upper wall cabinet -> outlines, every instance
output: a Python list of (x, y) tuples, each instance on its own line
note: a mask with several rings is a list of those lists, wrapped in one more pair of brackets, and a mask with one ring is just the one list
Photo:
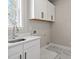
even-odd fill
[(56, 21), (55, 20), (55, 7), (52, 3), (48, 1), (48, 10), (47, 8), (48, 12), (47, 10), (48, 14), (48, 20)]
[(54, 13), (55, 15), (54, 10), (55, 6), (52, 4), (47, 0), (27, 0), (27, 18), (30, 19), (38, 20), (51, 21), (54, 19)]
[(27, 10), (28, 14), (27, 12), (28, 16), (28, 19), (45, 19), (46, 21), (47, 17), (47, 0), (27, 0), (28, 4), (27, 2), (27, 8), (28, 6)]

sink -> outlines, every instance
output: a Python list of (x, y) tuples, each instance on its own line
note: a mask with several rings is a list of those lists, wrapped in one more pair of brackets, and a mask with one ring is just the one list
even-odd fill
[(7, 42), (9, 43), (13, 43), (20, 42), (25, 40), (27, 39), (25, 39), (21, 38), (23, 39), (18, 39), (10, 41)]

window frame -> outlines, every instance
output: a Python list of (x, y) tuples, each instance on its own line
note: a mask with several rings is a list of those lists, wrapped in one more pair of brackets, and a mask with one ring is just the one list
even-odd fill
[[(22, 6), (21, 0), (16, 0), (16, 19), (15, 20), (16, 24), (15, 25), (18, 27), (23, 27), (22, 20), (22, 12), (21, 8), (22, 10), (21, 6)], [(12, 28), (14, 25), (14, 24), (10, 24), (9, 22), (10, 22), (8, 18), (8, 21), (8, 28)], [(9, 1), (10, 0), (8, 0), (8, 1)]]

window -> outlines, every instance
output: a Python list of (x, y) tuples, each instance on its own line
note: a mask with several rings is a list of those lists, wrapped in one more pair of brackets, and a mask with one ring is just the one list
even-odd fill
[(21, 0), (8, 0), (8, 26), (11, 27), (14, 25), (17, 25), (17, 27), (21, 27), (22, 25), (22, 18), (21, 13), (22, 15), (21, 8)]

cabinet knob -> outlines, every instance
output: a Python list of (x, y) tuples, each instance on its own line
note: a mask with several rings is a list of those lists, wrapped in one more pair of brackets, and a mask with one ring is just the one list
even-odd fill
[(26, 59), (27, 53), (25, 51), (25, 59)]
[(51, 16), (51, 20), (53, 20), (53, 16)]
[(22, 59), (22, 55), (20, 53), (20, 59)]
[(41, 12), (41, 18), (44, 18), (44, 12)]

